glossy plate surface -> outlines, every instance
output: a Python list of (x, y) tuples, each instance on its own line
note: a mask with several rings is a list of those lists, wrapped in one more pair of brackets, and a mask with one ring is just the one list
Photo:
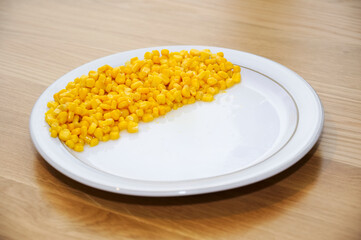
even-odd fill
[[(30, 130), (32, 139), (36, 148), (46, 161), (65, 175), (87, 185), (100, 189), (118, 193), (143, 196), (176, 196), (197, 194), (218, 191), (242, 186), (262, 180), (283, 171), (303, 157), (313, 147), (320, 135), (323, 124), (323, 109), (318, 96), (308, 83), (295, 73), (282, 65), (262, 57), (247, 53), (229, 49), (203, 46), (166, 46), (130, 51), (119, 53), (90, 62), (68, 73), (56, 81), (40, 96), (33, 109), (30, 121)], [(46, 103), (52, 99), (53, 94), (65, 87), (68, 82), (105, 64), (115, 67), (123, 64), (129, 59), (137, 55), (141, 60), (146, 51), (164, 48), (174, 51), (197, 49), (209, 49), (213, 52), (222, 51), (227, 59), (241, 67), (242, 82), (215, 96), (215, 101), (210, 103), (200, 102), (185, 106), (149, 123), (141, 123), (137, 134), (129, 134), (123, 131), (119, 140), (102, 143), (93, 148), (86, 147), (84, 152), (77, 153), (69, 149), (57, 139), (51, 138), (44, 117), (47, 108)]]

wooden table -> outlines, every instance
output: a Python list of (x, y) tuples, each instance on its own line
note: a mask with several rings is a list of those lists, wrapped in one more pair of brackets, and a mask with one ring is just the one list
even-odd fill
[[(220, 1), (89, 1), (1, 0), (0, 5), (0, 112), (0, 239), (7, 239), (258, 239), (361, 239), (361, 5), (361, 1), (300, 1), (238, 1), (234, 0)], [(272, 178), (249, 186), (228, 191), (204, 195), (179, 198), (145, 198), (111, 194), (82, 185), (62, 175), (45, 162), (35, 149), (30, 139), (28, 125), (30, 112), (35, 101), (48, 86), (65, 73), (91, 60), (121, 51), (146, 47), (178, 44), (192, 44), (220, 46), (249, 52), (272, 59), (294, 70), (306, 79), (319, 94), (325, 109), (325, 125), (320, 141), (307, 156), (291, 168)]]

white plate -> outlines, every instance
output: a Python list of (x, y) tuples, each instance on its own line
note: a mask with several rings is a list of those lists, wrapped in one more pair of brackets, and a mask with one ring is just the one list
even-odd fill
[[(119, 53), (90, 62), (66, 74), (51, 85), (39, 98), (32, 111), (30, 122), (30, 133), (35, 146), (44, 159), (62, 173), (84, 184), (100, 189), (117, 193), (144, 196), (179, 196), (213, 192), (242, 186), (262, 180), (278, 173), (291, 166), (305, 155), (316, 142), (320, 135), (324, 119), (322, 105), (316, 93), (304, 79), (284, 66), (265, 58), (248, 53), (222, 48), (203, 46), (164, 46), (152, 48), (141, 49)], [(86, 147), (84, 152), (78, 154), (64, 146), (58, 139), (51, 138), (44, 117), (47, 102), (51, 100), (54, 93), (65, 87), (68, 82), (105, 64), (116, 66), (122, 65), (129, 59), (135, 56), (142, 58), (146, 51), (165, 48), (174, 51), (196, 49), (209, 49), (213, 52), (222, 51), (229, 61), (241, 66), (242, 82), (223, 93), (218, 94), (212, 103), (198, 102), (169, 113), (164, 117), (149, 123), (141, 123), (137, 134), (121, 133), (121, 139), (100, 144), (93, 148)]]

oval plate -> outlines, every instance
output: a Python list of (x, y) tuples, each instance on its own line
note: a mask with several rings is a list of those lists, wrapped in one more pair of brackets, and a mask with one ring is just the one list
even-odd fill
[[(318, 96), (309, 84), (293, 71), (271, 60), (245, 52), (222, 48), (205, 46), (163, 46), (122, 52), (95, 60), (73, 70), (57, 80), (39, 97), (32, 111), (30, 121), (30, 133), (35, 146), (44, 159), (55, 168), (67, 176), (84, 184), (103, 190), (118, 193), (142, 196), (179, 196), (206, 193), (229, 189), (246, 185), (265, 179), (286, 169), (302, 158), (312, 147), (318, 139), (322, 130), (324, 118), (322, 105)], [(47, 102), (52, 100), (53, 94), (64, 88), (68, 82), (105, 64), (115, 67), (124, 64), (129, 59), (136, 56), (142, 59), (145, 52), (164, 48), (174, 51), (197, 49), (209, 49), (213, 52), (223, 52), (226, 59), (241, 67), (242, 82), (215, 96), (215, 101), (210, 103), (200, 102), (183, 107), (149, 123), (140, 123), (138, 134), (121, 133), (121, 138), (116, 141), (103, 142), (93, 148), (86, 147), (83, 153), (75, 152), (66, 147), (58, 138), (51, 138), (44, 117)]]

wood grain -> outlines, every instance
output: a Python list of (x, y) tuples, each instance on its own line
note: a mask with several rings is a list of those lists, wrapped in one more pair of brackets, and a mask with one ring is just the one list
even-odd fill
[[(339, 1), (334, 0), (316, 1), (297, 0), (291, 1), (238, 1), (234, 0), (216, 1), (147, 1), (143, 0), (131, 1), (90, 1), (1, 0), (0, 5), (0, 75), (0, 239), (238, 239), (361, 239), (361, 79), (361, 2), (357, 0)], [(176, 44), (195, 44), (225, 47), (254, 53), (274, 60), (294, 70), (306, 79), (319, 94), (325, 108), (325, 127), (319, 142), (307, 156), (294, 166), (279, 175), (253, 185), (224, 192), (181, 198), (142, 198), (111, 194), (87, 187), (66, 177), (49, 166), (34, 149), (29, 136), (28, 121), (33, 104), (43, 91), (58, 78), (72, 69), (94, 59), (121, 51), (154, 46)]]

